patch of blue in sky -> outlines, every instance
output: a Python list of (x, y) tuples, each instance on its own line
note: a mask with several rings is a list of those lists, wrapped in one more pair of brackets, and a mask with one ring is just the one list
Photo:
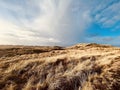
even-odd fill
[(110, 28), (104, 27), (103, 26), (96, 23), (94, 23), (86, 30), (86, 34), (94, 37), (95, 36), (117, 36), (115, 37), (120, 36), (120, 28), (116, 29), (115, 29), (118, 25), (119, 24), (120, 25), (119, 21), (118, 23), (111, 27)]

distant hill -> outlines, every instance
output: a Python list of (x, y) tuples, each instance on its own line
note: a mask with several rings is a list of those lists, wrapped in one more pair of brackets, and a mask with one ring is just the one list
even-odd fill
[(90, 43), (86, 44), (79, 44), (72, 46), (68, 47), (52, 46), (24, 46), (0, 45), (0, 90), (120, 90), (120, 48), (111, 46), (109, 45), (102, 45), (94, 43)]

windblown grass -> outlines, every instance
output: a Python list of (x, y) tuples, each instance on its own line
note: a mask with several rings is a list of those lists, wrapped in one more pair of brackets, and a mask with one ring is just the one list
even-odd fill
[[(11, 48), (5, 48), (0, 51), (2, 53), (3, 51), (3, 54), (1, 54), (0, 63), (0, 90), (120, 90), (120, 49), (110, 46), (94, 44), (87, 44), (81, 45), (83, 44), (78, 45), (66, 48), (56, 47), (49, 47), (43, 49), (43, 47), (29, 47), (20, 48), (23, 46), (15, 48), (15, 46)], [(36, 50), (37, 48), (37, 52), (36, 54)], [(5, 51), (2, 50), (7, 50)]]

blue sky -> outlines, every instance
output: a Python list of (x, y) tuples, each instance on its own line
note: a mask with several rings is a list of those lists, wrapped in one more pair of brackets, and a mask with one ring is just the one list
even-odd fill
[(120, 46), (120, 9), (119, 11), (120, 5), (120, 0), (0, 0), (0, 44), (24, 45), (64, 45), (62, 46), (70, 45), (78, 43), (94, 43), (105, 44), (109, 44), (117, 46)]

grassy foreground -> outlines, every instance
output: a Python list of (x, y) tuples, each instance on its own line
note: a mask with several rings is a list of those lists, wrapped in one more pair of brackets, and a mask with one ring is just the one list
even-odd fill
[(93, 44), (79, 44), (69, 47), (65, 48), (56, 46), (52, 47), (42, 46), (0, 46), (0, 90), (120, 90), (120, 48), (105, 45)]

